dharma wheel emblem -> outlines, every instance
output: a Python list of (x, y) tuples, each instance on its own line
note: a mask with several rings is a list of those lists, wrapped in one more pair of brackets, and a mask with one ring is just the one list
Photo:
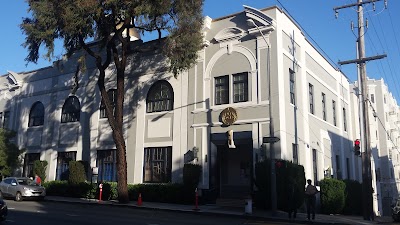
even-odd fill
[(238, 118), (237, 113), (235, 109), (231, 107), (227, 107), (222, 111), (220, 115), (222, 123), (225, 125), (229, 126), (233, 124), (237, 119)]

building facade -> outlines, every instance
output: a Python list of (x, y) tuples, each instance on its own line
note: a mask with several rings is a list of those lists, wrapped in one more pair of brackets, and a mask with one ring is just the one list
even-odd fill
[[(259, 10), (244, 5), (244, 11), (217, 19), (205, 18), (203, 31), (205, 47), (199, 54), (197, 64), (176, 78), (164, 69), (165, 59), (156, 53), (131, 56), (133, 59), (126, 70), (126, 90), (124, 110), (124, 123), (128, 176), (128, 183), (156, 183), (181, 182), (184, 163), (193, 162), (202, 165), (202, 175), (199, 187), (205, 193), (213, 193), (220, 198), (240, 197), (247, 196), (254, 188), (252, 181), (255, 163), (273, 154), (274, 158), (289, 160), (304, 166), (307, 179), (311, 179), (316, 184), (325, 177), (344, 179), (361, 180), (361, 159), (353, 154), (353, 142), (358, 130), (358, 109), (352, 104), (357, 104), (348, 78), (334, 67), (310, 42), (296, 23), (277, 6)], [(17, 144), (26, 149), (23, 168), (16, 173), (31, 177), (33, 161), (39, 159), (48, 161), (47, 180), (64, 180), (68, 171), (68, 162), (72, 160), (83, 160), (98, 171), (98, 180), (116, 181), (116, 169), (115, 146), (96, 83), (96, 69), (91, 59), (87, 59), (87, 68), (84, 72), (77, 69), (78, 52), (71, 58), (58, 61), (52, 66), (33, 71), (17, 73), (11, 71), (0, 78), (6, 84), (1, 91), (3, 97), (0, 103), (3, 126), (18, 131)], [(107, 72), (109, 79), (107, 87), (110, 99), (115, 100), (114, 69), (110, 68)], [(263, 143), (263, 137), (280, 138), (275, 144)], [(145, 47), (153, 43), (137, 41), (132, 42)]]

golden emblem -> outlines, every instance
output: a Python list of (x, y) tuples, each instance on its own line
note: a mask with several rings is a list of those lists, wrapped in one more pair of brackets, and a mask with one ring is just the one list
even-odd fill
[(227, 107), (222, 111), (220, 115), (222, 123), (225, 125), (229, 126), (233, 124), (237, 119), (238, 118), (237, 113), (235, 109), (231, 107)]

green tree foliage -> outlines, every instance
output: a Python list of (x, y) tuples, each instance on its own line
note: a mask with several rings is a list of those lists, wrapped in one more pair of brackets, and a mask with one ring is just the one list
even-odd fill
[[(92, 57), (99, 72), (97, 82), (102, 98), (117, 150), (118, 196), (120, 202), (125, 203), (129, 201), (127, 182), (126, 148), (123, 127), (123, 111), (125, 88), (125, 69), (129, 60), (139, 60), (131, 65), (141, 65), (140, 57), (132, 57), (139, 52), (143, 52), (144, 48), (136, 47), (130, 43), (130, 34), (124, 37), (123, 33), (128, 29), (137, 29), (142, 35), (147, 31), (157, 31), (160, 39), (163, 32), (168, 33), (168, 37), (153, 47), (161, 49), (168, 62), (168, 70), (175, 75), (190, 68), (196, 61), (197, 53), (202, 47), (202, 37), (201, 33), (203, 0), (182, 0), (158, 1), (144, 0), (140, 1), (122, 0), (26, 0), (29, 5), (30, 17), (22, 19), (21, 29), (26, 36), (24, 45), (28, 50), (28, 55), (25, 59), (29, 62), (37, 62), (40, 50), (44, 47), (47, 51), (45, 57), (49, 59), (53, 58), (55, 39), (61, 39), (69, 57), (75, 52), (82, 50)], [(105, 85), (105, 70), (111, 66), (115, 66), (117, 90), (117, 97), (114, 114), (113, 105), (108, 97)], [(96, 39), (96, 44), (88, 45), (86, 41)], [(85, 61), (82, 56), (80, 62)]]
[(86, 177), (85, 168), (82, 162), (74, 161), (70, 161), (69, 164), (69, 178), (68, 180), (70, 184), (77, 185), (81, 183), (86, 181)]
[(17, 145), (10, 141), (16, 136), (16, 133), (12, 131), (0, 128), (0, 175), (3, 176), (11, 176), (14, 171), (21, 166), (22, 160), (19, 156), (26, 150), (22, 149), (19, 149)]
[(321, 190), (320, 194), (321, 198), (321, 209), (323, 213), (330, 214), (335, 214), (342, 213), (343, 209), (345, 205), (345, 193), (346, 185), (344, 181), (330, 178), (327, 178), (319, 182)]
[(48, 163), (47, 161), (36, 160), (35, 162), (34, 160), (33, 170), (34, 174), (36, 174), (41, 178), (42, 182), (43, 183), (46, 179), (46, 171)]

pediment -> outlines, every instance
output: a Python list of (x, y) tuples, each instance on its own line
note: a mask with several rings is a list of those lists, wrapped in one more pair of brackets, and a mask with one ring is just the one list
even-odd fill
[(217, 33), (217, 35), (213, 38), (219, 43), (233, 40), (237, 40), (244, 36), (245, 31), (241, 29), (236, 27), (228, 27), (230, 28), (226, 28)]
[(256, 36), (260, 35), (260, 32), (265, 35), (267, 35), (271, 32), (275, 30), (276, 25), (275, 27), (276, 22), (273, 19), (263, 12), (257, 9), (244, 5), (246, 17), (254, 23), (256, 27), (252, 27), (252, 28), (248, 30), (249, 34), (256, 35)]

